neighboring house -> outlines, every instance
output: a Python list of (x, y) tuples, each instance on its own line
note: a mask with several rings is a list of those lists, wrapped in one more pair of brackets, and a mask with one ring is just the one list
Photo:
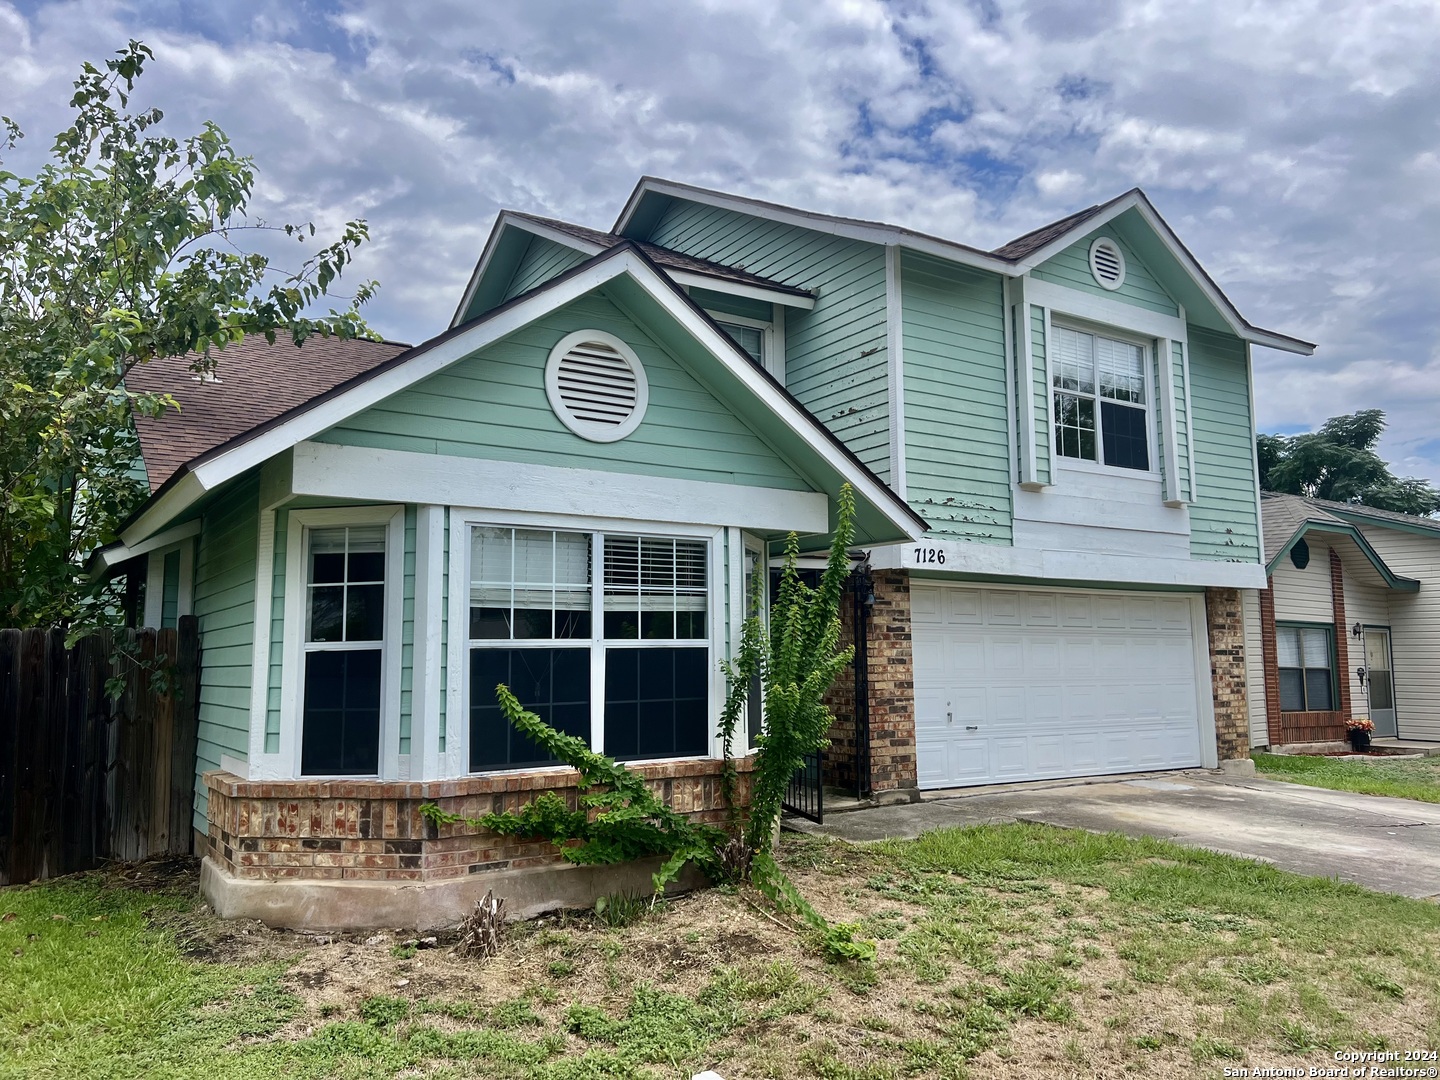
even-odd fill
[(1346, 718), (1369, 716), (1377, 737), (1440, 742), (1440, 529), (1440, 521), (1350, 504), (1267, 493), (1261, 501), (1269, 590), (1245, 592), (1244, 600), (1252, 746), (1277, 748), (1344, 744)]
[(1313, 346), (1245, 321), (1137, 189), (987, 252), (901, 228), (816, 214), (647, 177), (608, 233), (513, 212), (501, 213), (449, 330), (418, 347), (321, 341), (225, 354), (217, 382), (193, 382), (180, 364), (150, 368), (145, 384), (209, 406), (227, 426), (211, 430), (196, 405), (140, 428), (154, 494), (102, 558), (113, 567), (147, 554), (162, 583), (173, 551), (204, 645), (197, 825), (206, 842), (205, 889), (220, 910), (318, 924), (315, 896), (334, 911), (365, 895), (364, 919), (411, 921), (410, 909), (368, 880), (418, 884), (435, 910), (461, 911), (474, 883), (504, 879), (513, 893), (553, 852), (423, 826), (415, 812), (426, 797), (471, 814), (570, 783), (506, 728), (489, 690), (503, 680), (554, 723), (644, 767), (687, 812), (718, 815), (716, 722), (724, 688), (719, 663), (735, 646), (747, 581), (792, 529), (823, 551), (839, 485), (852, 483), (860, 506), (856, 546), (868, 560), (861, 677), (838, 688), (829, 773), (880, 791), (1217, 764), (1249, 753), (1240, 591), (1264, 586), (1249, 353), (1252, 343), (1308, 354)]

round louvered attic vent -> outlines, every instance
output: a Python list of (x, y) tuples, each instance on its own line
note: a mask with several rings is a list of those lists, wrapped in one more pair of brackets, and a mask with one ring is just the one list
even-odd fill
[(1126, 269), (1124, 255), (1116, 242), (1106, 237), (1100, 237), (1091, 243), (1089, 251), (1089, 263), (1091, 272), (1097, 283), (1107, 290), (1116, 290), (1124, 284)]
[(632, 433), (642, 420), (648, 401), (648, 384), (643, 367), (633, 350), (617, 337), (601, 331), (587, 330), (567, 335), (551, 350), (545, 372), (546, 391), (552, 409), (569, 430), (592, 442), (614, 442)]

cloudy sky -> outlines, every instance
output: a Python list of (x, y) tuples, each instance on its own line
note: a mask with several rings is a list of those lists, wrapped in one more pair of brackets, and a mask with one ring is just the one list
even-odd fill
[(387, 337), (417, 342), (443, 329), (499, 208), (509, 207), (608, 228), (638, 177), (646, 173), (835, 213), (885, 220), (986, 247), (1139, 184), (1251, 322), (1319, 342), (1313, 359), (1257, 350), (1257, 402), (1262, 430), (1303, 431), (1338, 413), (1379, 406), (1392, 422), (1382, 449), (1401, 472), (1440, 480), (1440, 4), (1366, 0), (622, 0), (618, 2), (311, 0), (0, 2), (0, 108), (30, 133), (6, 168), (32, 172), (64, 118), (70, 83), (83, 59), (99, 60), (138, 36), (157, 52), (140, 97), (163, 108), (177, 135), (213, 118), (256, 160), (263, 179), (252, 210), (269, 220), (312, 219), (332, 231), (348, 217), (368, 218), (374, 239), (358, 268), (383, 286), (367, 317)]

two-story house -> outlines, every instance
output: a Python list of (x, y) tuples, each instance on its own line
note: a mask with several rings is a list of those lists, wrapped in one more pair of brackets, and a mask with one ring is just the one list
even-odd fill
[(555, 874), (553, 853), (422, 823), (417, 808), (426, 798), (472, 814), (574, 782), (506, 728), (491, 691), (503, 681), (553, 724), (647, 770), (678, 808), (716, 816), (720, 661), (734, 650), (748, 584), (790, 530), (823, 549), (840, 483), (853, 485), (869, 586), (861, 699), (842, 709), (833, 764), (883, 791), (1197, 766), (1244, 758), (1249, 745), (1240, 590), (1263, 587), (1249, 346), (1311, 352), (1312, 345), (1247, 323), (1137, 189), (988, 252), (906, 229), (812, 213), (647, 177), (608, 233), (513, 212), (501, 213), (448, 331), (417, 347), (316, 341), (299, 351), (248, 345), (222, 361), (219, 382), (192, 382), (180, 364), (154, 367), (141, 378), (177, 393), (185, 411), (139, 427), (154, 494), (102, 558), (115, 567), (148, 557), (152, 582), (200, 618), (204, 651), (197, 822), (206, 854), (204, 888), (219, 910), (311, 925), (433, 923), (462, 914), (476, 889), (509, 890), (521, 910), (595, 887), (580, 867)]

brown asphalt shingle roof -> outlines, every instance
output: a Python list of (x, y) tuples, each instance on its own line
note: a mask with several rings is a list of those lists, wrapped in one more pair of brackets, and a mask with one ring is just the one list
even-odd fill
[(1298, 496), (1267, 492), (1262, 494), (1261, 508), (1262, 528), (1266, 564), (1274, 559), (1301, 527), (1308, 522), (1313, 521), (1344, 525), (1344, 521), (1313, 504), (1312, 500)]
[[(717, 263), (645, 242), (633, 241), (652, 261), (663, 268), (681, 270), (806, 297), (815, 295), (812, 291), (792, 286), (748, 272), (742, 269)], [(560, 220), (512, 211), (511, 216), (541, 224), (606, 250), (626, 241), (625, 237), (588, 228)]]
[(190, 369), (188, 357), (173, 357), (150, 362), (134, 370), (125, 382), (131, 391), (168, 393), (174, 396), (181, 410), (170, 409), (160, 418), (137, 417), (135, 421), (152, 493), (186, 463), (407, 350), (409, 346), (393, 342), (314, 337), (298, 348), (286, 338), (270, 345), (262, 335), (252, 335), (218, 353), (217, 381), (202, 383)]
[(1111, 205), (1131, 193), (1127, 192), (1104, 203), (1096, 204), (1011, 240), (1004, 245), (993, 250), (990, 254), (1012, 261), (1022, 260), (1072, 229), (1099, 214)]

